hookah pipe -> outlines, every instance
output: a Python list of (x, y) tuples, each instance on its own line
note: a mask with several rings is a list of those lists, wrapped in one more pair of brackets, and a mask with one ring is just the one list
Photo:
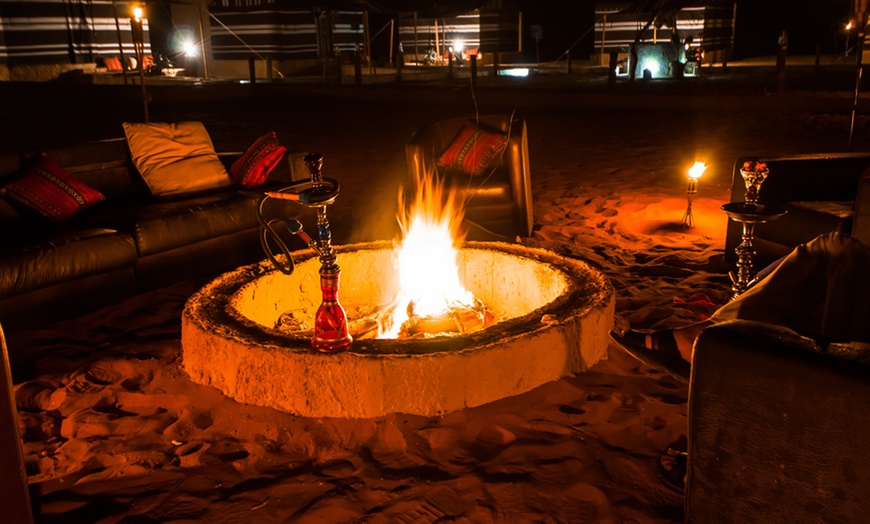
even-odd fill
[[(310, 172), (310, 179), (296, 182), (277, 191), (268, 191), (259, 203), (258, 219), (262, 227), (260, 240), (263, 250), (276, 269), (287, 275), (292, 274), (295, 268), (289, 249), (273, 226), (281, 222), (285, 223), (288, 231), (301, 239), (318, 254), (321, 265), (319, 272), (322, 296), (322, 302), (315, 315), (314, 335), (311, 341), (313, 348), (323, 352), (338, 352), (348, 348), (353, 339), (349, 333), (346, 314), (338, 299), (340, 268), (336, 263), (336, 257), (331, 244), (331, 233), (327, 216), (327, 207), (333, 203), (338, 195), (340, 187), (336, 179), (322, 177), (323, 156), (318, 153), (306, 155), (303, 159)], [(317, 240), (303, 231), (302, 223), (295, 219), (272, 218), (267, 220), (263, 215), (264, 203), (270, 199), (293, 201), (317, 211)], [(271, 249), (270, 240), (278, 246), (286, 262), (282, 263)]]

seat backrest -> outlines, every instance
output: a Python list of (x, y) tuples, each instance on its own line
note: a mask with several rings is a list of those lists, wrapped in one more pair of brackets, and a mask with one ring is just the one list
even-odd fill
[(0, 326), (0, 505), (3, 509), (3, 521), (14, 523), (33, 523), (27, 484), (27, 479), (23, 459), (22, 444), (17, 410), (15, 402), (8, 352), (2, 328)]
[[(801, 155), (764, 159), (770, 172), (759, 193), (759, 203), (780, 203), (800, 201), (854, 201), (859, 176), (870, 166), (870, 153), (837, 153), (835, 154), (823, 154)], [(731, 202), (744, 202), (745, 186), (739, 170), (746, 161), (756, 159), (752, 157), (740, 157), (735, 162), (732, 175)]]
[[(770, 172), (759, 193), (759, 202), (783, 205), (789, 209), (794, 202), (814, 202), (843, 203), (847, 212), (852, 209), (847, 204), (856, 201), (861, 174), (870, 167), (870, 153), (832, 153), (799, 155), (761, 159), (767, 163)], [(756, 267), (761, 267), (786, 254), (799, 244), (810, 240), (819, 234), (835, 230), (849, 234), (851, 221), (848, 217), (835, 219), (832, 213), (804, 213), (794, 209), (780, 219), (758, 225), (755, 230)], [(735, 247), (742, 242), (742, 226), (737, 222), (726, 218), (723, 213), (722, 220), (727, 221), (725, 256), (728, 262), (736, 261)], [(745, 184), (739, 170), (745, 162), (756, 157), (741, 157), (736, 159), (733, 169), (730, 202), (745, 202)]]
[(468, 121), (477, 122), (481, 127), (503, 132), (508, 135), (508, 143), (492, 172), (471, 181), (467, 178), (456, 187), (464, 187), (471, 191), (477, 191), (484, 185), (509, 187), (509, 191), (496, 193), (503, 196), (504, 201), (497, 204), (490, 199), (461, 199), (470, 202), (468, 212), (475, 206), (482, 206), (491, 224), (504, 224), (510, 222), (509, 233), (502, 227), (497, 228), (512, 241), (515, 235), (526, 237), (531, 235), (533, 220), (532, 195), (527, 130), (525, 119), (517, 115), (503, 114), (494, 114), (448, 119), (429, 123), (421, 127), (411, 138), (406, 146), (406, 159), (411, 185), (423, 175), (437, 172), (444, 174), (452, 170), (439, 170), (436, 162)]

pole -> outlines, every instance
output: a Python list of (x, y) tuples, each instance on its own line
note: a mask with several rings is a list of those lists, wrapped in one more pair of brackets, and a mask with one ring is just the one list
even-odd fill
[(144, 36), (143, 21), (140, 17), (142, 13), (137, 13), (130, 17), (131, 25), (131, 33), (137, 60), (142, 97), (144, 122), (148, 124), (149, 120), (148, 99), (144, 76)]
[(519, 11), (518, 16), (518, 47), (517, 51), (520, 52), (522, 51), (523, 42), (522, 38), (523, 34), (523, 15), (522, 11)]
[(441, 63), (441, 57), (443, 56), (440, 49), (439, 41), (438, 22), (435, 18), (434, 23), (435, 46), (438, 57), (438, 62)]
[(149, 123), (149, 118), (148, 97), (145, 85), (144, 72), (144, 43), (140, 42), (137, 53), (138, 57), (138, 63), (141, 91), (143, 102), (144, 123)]
[(128, 85), (127, 70), (127, 66), (125, 60), (123, 48), (122, 37), (119, 20), (116, 1), (114, 0), (112, 2), (114, 11), (114, 15), (116, 28), (118, 43), (122, 73), (124, 85)]
[(393, 61), (394, 32), (395, 28), (394, 19), (390, 18), (390, 33), (389, 56), (389, 62), (392, 63)]
[(365, 49), (364, 50), (364, 54), (368, 63), (370, 71), (370, 74), (374, 74), (375, 72), (374, 66), (371, 57), (370, 51), (371, 47), (369, 21), (368, 10), (364, 10), (363, 13), (364, 42)]
[(856, 65), (856, 78), (853, 101), (851, 112), (850, 126), (848, 148), (849, 151), (853, 151), (854, 143), (854, 135), (855, 127), (863, 69), (863, 56), (866, 25), (863, 23), (859, 23), (858, 39), (856, 43), (857, 50)]
[(206, 53), (206, 42), (204, 32), (203, 20), (202, 11), (203, 7), (200, 7), (199, 16), (199, 23), (201, 47), (202, 60), (203, 62), (204, 76), (207, 80), (209, 77), (208, 67)]
[(419, 65), (418, 35), (417, 20), (417, 12), (415, 11), (413, 16), (414, 24), (414, 59)]
[(788, 34), (786, 30), (782, 30), (778, 38), (778, 50), (776, 60), (776, 88), (778, 92), (783, 92), (785, 89), (785, 71), (787, 54), (788, 40)]

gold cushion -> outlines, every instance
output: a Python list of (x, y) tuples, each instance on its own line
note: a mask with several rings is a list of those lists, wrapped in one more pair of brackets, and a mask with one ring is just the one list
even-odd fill
[(123, 125), (133, 162), (154, 196), (173, 196), (230, 186), (232, 182), (226, 170), (214, 150), (213, 144), (203, 124), (198, 122), (162, 123), (133, 123), (125, 122)]

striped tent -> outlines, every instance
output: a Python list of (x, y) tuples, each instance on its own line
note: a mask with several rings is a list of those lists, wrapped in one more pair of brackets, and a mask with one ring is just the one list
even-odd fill
[(466, 48), (478, 48), (480, 44), (480, 14), (477, 9), (470, 13), (442, 18), (422, 18), (413, 13), (400, 13), (398, 20), (398, 37), (405, 53), (411, 55), (415, 54), (421, 56), (429, 50), (434, 50), (437, 55), (443, 56), (447, 49), (458, 41), (462, 41)]
[(365, 37), (365, 11), (361, 6), (350, 3), (318, 2), (303, 0), (217, 0), (209, 6), (212, 53), (215, 59), (222, 60), (245, 59), (251, 56), (270, 56), (278, 60), (323, 58), (342, 51), (364, 50)]
[[(694, 44), (708, 51), (713, 51), (730, 49), (732, 45), (734, 9), (733, 2), (713, 2), (708, 6), (699, 1), (699, 5), (684, 7), (674, 12), (673, 25), (663, 25), (657, 28), (655, 24), (648, 26), (641, 36), (640, 43), (670, 42), (676, 29), (678, 40), (683, 41), (688, 37), (692, 37)], [(596, 7), (595, 40), (595, 50), (602, 53), (617, 52), (626, 52), (649, 20), (650, 12), (627, 12), (621, 4), (606, 4)]]
[[(16, 66), (41, 63), (70, 64), (94, 63), (101, 58), (120, 55), (133, 56), (134, 52), (129, 14), (131, 2), (106, 0), (0, 0), (0, 63)], [(151, 53), (148, 41), (148, 25), (145, 19), (145, 54)]]
[(520, 18), (518, 1), (504, 1), (498, 3), (497, 7), (493, 7), (488, 3), (479, 8), (464, 13), (425, 17), (416, 12), (400, 12), (398, 16), (398, 37), (406, 55), (422, 56), (428, 50), (434, 50), (436, 54), (443, 56), (447, 49), (458, 41), (462, 42), (467, 49), (478, 48), (482, 53), (520, 51)]

